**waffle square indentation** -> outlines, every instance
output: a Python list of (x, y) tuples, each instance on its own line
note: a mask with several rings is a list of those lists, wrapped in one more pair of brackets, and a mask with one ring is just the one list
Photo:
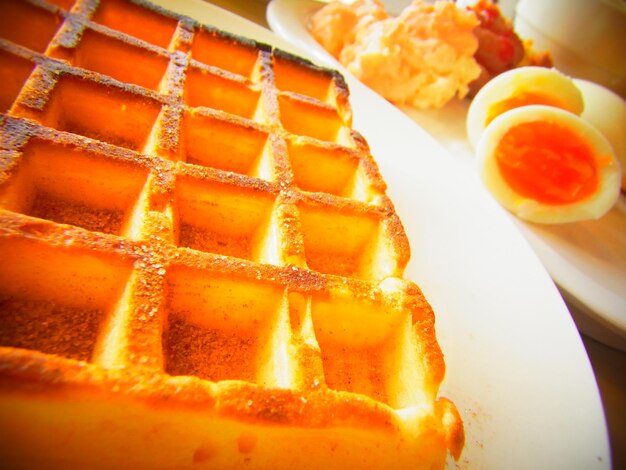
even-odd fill
[(17, 0), (2, 0), (0, 3), (0, 37), (4, 38), (38, 52), (44, 53), (50, 41), (62, 23), (62, 18), (50, 12), (26, 2)]
[(260, 93), (252, 89), (244, 82), (213, 73), (203, 69), (190, 67), (185, 84), (185, 102), (192, 107), (204, 106), (219, 110), (248, 119), (252, 119), (255, 113), (259, 99)]
[(166, 373), (173, 375), (190, 375), (211, 381), (236, 380), (258, 383), (272, 381), (272, 343), (270, 336), (274, 333), (282, 297), (282, 292), (274, 286), (242, 280), (235, 280), (210, 274), (205, 271), (182, 268), (172, 270), (168, 278), (169, 292), (168, 310), (163, 335), (163, 345)]
[(27, 79), (34, 68), (34, 64), (27, 60), (0, 49), (0, 82), (2, 85), (0, 88), (0, 112), (7, 112), (11, 107)]
[(320, 348), (326, 384), (331, 389), (366, 395), (378, 401), (396, 406), (401, 394), (400, 382), (407, 377), (398, 377), (400, 370), (398, 366), (402, 359), (402, 317), (395, 312), (387, 312), (379, 305), (353, 299), (333, 299), (313, 298), (311, 312), (316, 339)]
[(100, 4), (93, 17), (93, 21), (104, 25), (114, 30), (120, 31), (165, 49), (167, 49), (171, 39), (177, 26), (177, 20), (163, 15), (126, 0), (101, 0)]
[(186, 113), (183, 118), (181, 142), (185, 161), (194, 164), (233, 172), (245, 175), (259, 177), (263, 176), (263, 163), (269, 156), (266, 143), (267, 143), (268, 134), (254, 127), (243, 125), (234, 121), (222, 119), (198, 113)]
[(41, 141), (35, 141), (28, 144), (24, 150), (20, 170), (4, 195), (4, 208), (31, 216), (80, 227), (86, 230), (119, 235), (125, 231), (125, 227), (147, 177), (146, 169), (126, 163), (110, 161), (101, 155), (88, 153), (60, 145)]
[(250, 260), (258, 262), (263, 261), (274, 202), (273, 195), (257, 190), (195, 180), (185, 178), (178, 180), (176, 192), (179, 218), (178, 245), (206, 252)]
[(322, 147), (304, 143), (289, 141), (288, 146), (288, 153), (294, 177), (295, 184), (304, 191), (323, 192), (345, 197), (354, 197), (355, 190), (354, 185), (360, 160), (353, 154), (342, 148), (336, 148)]
[(195, 34), (191, 49), (191, 57), (194, 59), (207, 65), (214, 66), (245, 77), (251, 77), (258, 55), (256, 48), (250, 45), (230, 39), (215, 32), (202, 29)]
[(18, 239), (2, 238), (0, 242), (0, 255), (4, 261), (0, 265), (0, 345), (33, 350), (79, 360), (90, 361), (96, 349), (100, 332), (108, 314), (121, 292), (130, 272), (130, 266), (110, 256), (104, 257), (73, 250), (56, 248), (24, 238)]
[(323, 102), (327, 102), (333, 78), (328, 72), (324, 72), (311, 68), (302, 67), (302, 64), (287, 59), (282, 57), (274, 57), (275, 85), (281, 91), (286, 91), (298, 93), (318, 100)]
[(168, 65), (168, 58), (146, 49), (142, 49), (133, 45), (88, 29), (83, 33), (82, 38), (74, 51), (71, 61), (73, 65), (91, 70), (107, 75), (120, 81), (139, 85), (153, 90), (157, 89)]
[(299, 210), (303, 236), (306, 261), (308, 268), (324, 273), (369, 280), (376, 280), (379, 274), (372, 264), (377, 255), (378, 243), (379, 220), (370, 215), (338, 210), (328, 206), (316, 206), (304, 204), (299, 204)]
[(141, 150), (145, 143), (161, 108), (161, 104), (149, 98), (121, 89), (69, 76), (62, 76), (57, 84), (47, 105), (42, 123), (47, 126), (92, 138), (134, 150)]
[(343, 123), (336, 111), (332, 108), (319, 106), (303, 101), (294, 99), (290, 96), (284, 95), (279, 96), (280, 119), (282, 126), (288, 131), (297, 135), (313, 137), (320, 140), (332, 142), (340, 142)]

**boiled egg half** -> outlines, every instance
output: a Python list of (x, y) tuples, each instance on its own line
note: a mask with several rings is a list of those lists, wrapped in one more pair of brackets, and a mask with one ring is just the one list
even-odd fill
[(488, 82), (477, 94), (472, 101), (468, 111), (466, 124), (467, 134), (471, 144), (475, 149), (484, 130), (496, 117), (509, 110), (528, 105), (546, 105), (566, 110), (578, 115), (582, 113), (584, 107), (583, 96), (572, 80), (555, 69), (528, 66), (512, 69), (497, 76)]
[(589, 122), (597, 128), (609, 141), (612, 145), (617, 158), (621, 165), (622, 169), (622, 191), (626, 192), (626, 101), (611, 90), (598, 84), (586, 80), (574, 79), (575, 85), (581, 90), (584, 101), (584, 110), (581, 117)]
[(509, 110), (498, 115), (483, 130), (477, 142), (476, 150), (480, 175), (484, 183), (498, 202), (521, 219), (538, 223), (563, 223), (598, 218), (605, 214), (615, 203), (620, 193), (621, 169), (609, 142), (596, 128), (575, 114), (556, 107), (541, 105), (528, 105)]

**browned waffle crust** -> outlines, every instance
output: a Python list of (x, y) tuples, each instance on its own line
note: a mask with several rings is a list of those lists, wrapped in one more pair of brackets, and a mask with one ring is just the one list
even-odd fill
[(348, 91), (341, 75), (270, 47), (225, 33), (147, 3), (122, 0), (0, 1), (0, 460), (15, 468), (238, 468), (244, 465), (255, 468), (430, 468), (443, 466), (447, 450), (458, 457), (464, 441), (461, 421), (453, 404), (436, 396), (445, 370), (434, 330), (434, 313), (417, 286), (401, 278), (410, 254), (407, 239), (364, 139), (352, 128)]

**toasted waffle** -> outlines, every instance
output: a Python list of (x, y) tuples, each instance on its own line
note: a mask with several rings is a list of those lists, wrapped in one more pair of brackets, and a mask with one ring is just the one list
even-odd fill
[(452, 402), (437, 396), (444, 372), (443, 358), (435, 336), (433, 311), (416, 284), (401, 278), (409, 256), (408, 241), (364, 138), (352, 128), (347, 86), (339, 74), (266, 45), (232, 35), (146, 3), (115, 0), (0, 1), (0, 152), (0, 461), (15, 468), (239, 468), (435, 468), (444, 466), (447, 451), (457, 458), (463, 445), (462, 422)]

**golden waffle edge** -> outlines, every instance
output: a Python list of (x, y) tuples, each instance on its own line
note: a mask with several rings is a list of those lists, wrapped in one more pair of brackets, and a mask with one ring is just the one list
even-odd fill
[(408, 241), (364, 138), (352, 129), (347, 87), (339, 74), (269, 46), (229, 34), (144, 2), (121, 0), (9, 0), (0, 3), (0, 150), (0, 448), (0, 460), (17, 468), (241, 468), (347, 468), (436, 468), (444, 466), (447, 450), (458, 459), (463, 445), (463, 424), (452, 402), (436, 396), (444, 373), (444, 361), (435, 336), (433, 311), (417, 286), (401, 277), (409, 256)]

